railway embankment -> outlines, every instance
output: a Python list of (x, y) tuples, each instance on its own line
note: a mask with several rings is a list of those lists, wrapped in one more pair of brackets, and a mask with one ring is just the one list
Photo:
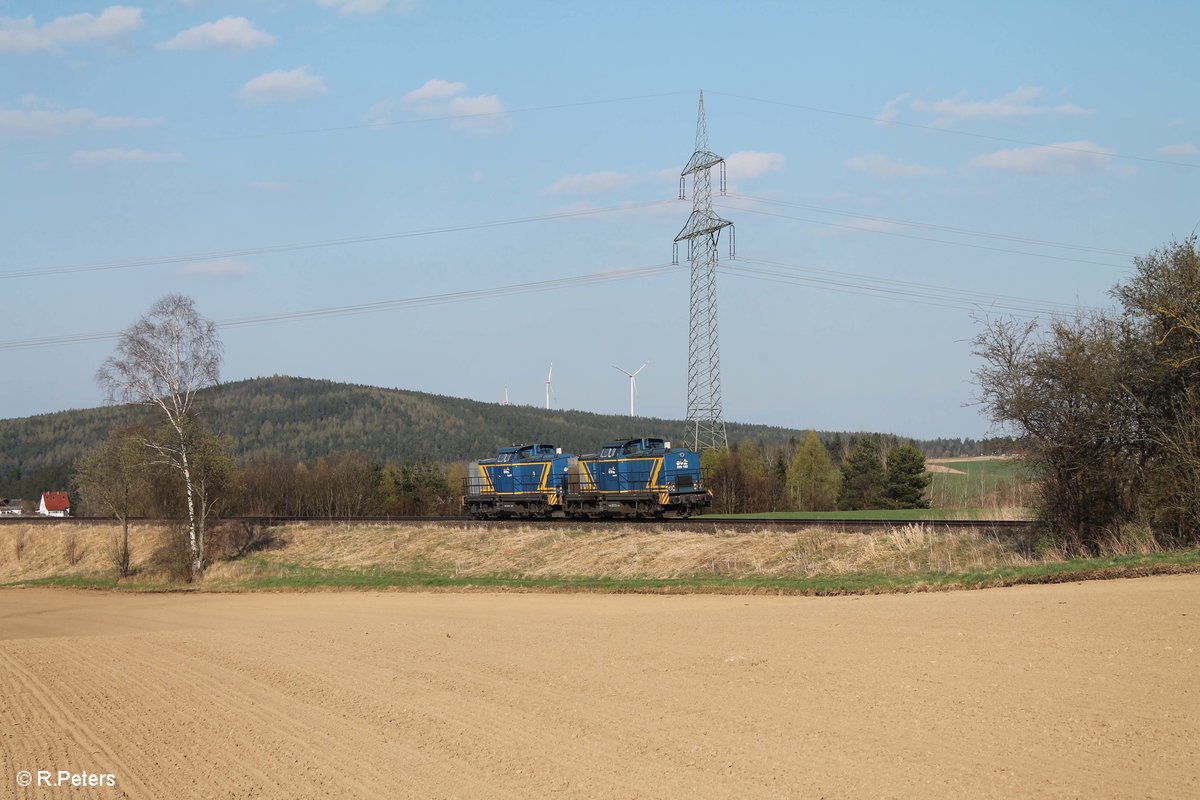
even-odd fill
[(1115, 544), (1112, 551), (1088, 557), (1038, 547), (1036, 542), (982, 528), (943, 528), (916, 523), (867, 530), (839, 528), (695, 530), (637, 525), (436, 525), (417, 523), (304, 523), (255, 528), (227, 522), (210, 531), (210, 565), (203, 580), (189, 584), (176, 578), (172, 528), (160, 523), (135, 523), (130, 530), (131, 571), (126, 578), (117, 578), (113, 550), (121, 529), (114, 523), (10, 524), (0, 527), (0, 586), (47, 585), (150, 591), (296, 591), (333, 589), (561, 591), (602, 592), (860, 594), (963, 589), (1200, 571), (1200, 550), (1166, 552), (1133, 543)]

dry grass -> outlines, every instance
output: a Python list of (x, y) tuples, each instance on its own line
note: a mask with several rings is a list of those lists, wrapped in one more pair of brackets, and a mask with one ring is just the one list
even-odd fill
[[(960, 573), (1065, 561), (1079, 554), (1056, 549), (1032, 558), (1014, 541), (969, 530), (934, 529), (918, 523), (864, 533), (821, 528), (792, 532), (773, 530), (716, 534), (652, 528), (645, 525), (588, 529), (587, 525), (535, 526), (501, 529), (467, 526), (454, 528), (416, 525), (332, 524), (302, 523), (272, 529), (274, 545), (247, 558), (214, 561), (203, 581), (224, 585), (248, 579), (283, 577), (290, 567), (430, 573), (456, 577), (495, 576), (550, 578), (674, 579), (705, 576), (791, 578), (868, 574), (898, 576), (926, 573)], [(50, 524), (0, 525), (0, 583), (66, 576), (113, 576), (112, 542), (120, 534), (118, 525)], [(129, 580), (138, 583), (164, 583), (168, 580), (154, 554), (170, 533), (163, 526), (133, 525), (130, 531), (132, 572)], [(1124, 529), (1113, 536), (1105, 555), (1157, 552), (1161, 550), (1146, 530)]]
[[(0, 526), (0, 583), (68, 575), (93, 575), (114, 574), (112, 548), (121, 528), (116, 524), (44, 523), (6, 523)], [(162, 526), (133, 524), (130, 530), (131, 563), (133, 572), (142, 579), (156, 580), (161, 578), (150, 569), (151, 555), (163, 541), (166, 531)]]
[[(815, 529), (785, 534), (774, 530), (717, 534), (681, 531), (658, 532), (643, 525), (589, 532), (585, 527), (527, 527), (497, 531), (475, 527), (363, 526), (299, 524), (280, 529), (281, 548), (264, 554), (269, 561), (324, 568), (426, 571), (456, 576), (505, 575), (532, 577), (589, 576), (611, 578), (675, 578), (701, 575), (795, 577), (850, 574), (972, 570), (1030, 563), (1013, 544), (970, 531), (934, 532), (919, 524), (867, 534)], [(219, 574), (226, 579), (245, 577), (237, 563), (229, 563)]]

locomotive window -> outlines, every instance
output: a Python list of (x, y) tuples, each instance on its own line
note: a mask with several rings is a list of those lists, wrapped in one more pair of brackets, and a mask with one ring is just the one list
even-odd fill
[(606, 447), (601, 450), (600, 455), (601, 458), (611, 458), (617, 456), (619, 453), (619, 448), (615, 447)]
[(497, 459), (497, 463), (508, 463), (512, 460), (513, 454), (511, 453), (500, 453)]

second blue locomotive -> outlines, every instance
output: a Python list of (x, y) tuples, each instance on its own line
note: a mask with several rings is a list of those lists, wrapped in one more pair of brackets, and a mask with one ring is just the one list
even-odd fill
[(541, 443), (501, 449), (496, 458), (471, 462), (462, 503), (464, 512), (477, 518), (521, 517), (622, 518), (684, 518), (711, 505), (712, 493), (703, 484), (699, 453), (688, 449), (675, 449), (662, 438), (638, 438), (606, 442), (598, 453), (585, 455), (563, 454), (561, 448)]

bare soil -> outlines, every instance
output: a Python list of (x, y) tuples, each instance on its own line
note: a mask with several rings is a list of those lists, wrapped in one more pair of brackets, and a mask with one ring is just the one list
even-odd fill
[(940, 463), (927, 462), (925, 468), (926, 472), (932, 473), (955, 474), (966, 474), (961, 470), (955, 469)]
[[(1196, 754), (1200, 736), (1200, 575), (953, 593), (821, 598), (773, 597), (366, 593), (258, 594), (129, 594), (36, 589), (0, 590), (0, 797), (263, 798), (496, 798), (1200, 797)], [(16, 788), (18, 770), (113, 773), (115, 789)]]

